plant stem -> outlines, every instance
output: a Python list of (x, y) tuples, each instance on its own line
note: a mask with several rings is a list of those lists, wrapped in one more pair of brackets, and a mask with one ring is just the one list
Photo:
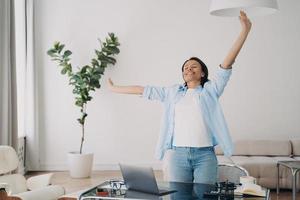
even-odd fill
[[(84, 139), (85, 129), (84, 128), (85, 120), (83, 120), (82, 127), (82, 134), (81, 141), (80, 150), (80, 154), (82, 154), (82, 150)], [(86, 109), (86, 108), (85, 104), (84, 104), (81, 109), (82, 115), (83, 116), (84, 116)]]

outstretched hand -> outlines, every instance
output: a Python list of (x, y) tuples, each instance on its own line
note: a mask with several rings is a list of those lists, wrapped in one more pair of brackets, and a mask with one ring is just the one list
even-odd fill
[(252, 25), (251, 22), (244, 11), (242, 11), (241, 9), (239, 18), (241, 25), (242, 29), (238, 37), (234, 43), (232, 47), (223, 61), (221, 65), (222, 67), (226, 69), (230, 69), (241, 49), (247, 37), (249, 32), (250, 32), (251, 26)]
[(131, 94), (139, 94), (139, 95), (143, 94), (144, 87), (142, 86), (124, 86), (114, 85), (114, 84), (110, 77), (107, 82), (109, 90), (111, 90), (111, 91), (116, 93)]
[(242, 29), (244, 31), (249, 32), (251, 28), (252, 24), (251, 22), (244, 11), (240, 11), (240, 14), (239, 19), (241, 23)]

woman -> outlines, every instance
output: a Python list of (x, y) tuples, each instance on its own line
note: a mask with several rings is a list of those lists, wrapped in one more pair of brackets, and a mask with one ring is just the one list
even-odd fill
[(169, 181), (207, 183), (215, 183), (217, 180), (217, 160), (214, 151), (214, 146), (218, 144), (223, 150), (225, 155), (230, 156), (233, 150), (233, 145), (218, 99), (223, 92), (225, 86), (229, 79), (232, 69), (232, 65), (244, 43), (251, 28), (251, 23), (244, 12), (240, 11), (241, 32), (225, 59), (219, 67), (214, 81), (208, 80), (208, 71), (206, 66), (199, 58), (193, 57), (184, 62), (182, 69), (182, 73), (185, 83), (182, 85), (176, 85), (171, 87), (135, 86), (117, 86), (109, 79), (109, 87), (111, 91), (119, 93), (143, 95), (144, 98), (152, 100), (158, 100), (162, 102), (164, 106), (164, 110), (163, 123), (161, 128), (161, 132), (156, 150), (156, 154), (157, 158), (162, 159), (167, 151), (169, 160), (167, 172)]

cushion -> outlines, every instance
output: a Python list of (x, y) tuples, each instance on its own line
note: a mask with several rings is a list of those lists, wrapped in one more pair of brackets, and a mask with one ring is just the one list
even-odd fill
[(9, 184), (10, 190), (11, 190), (11, 194), (14, 194), (27, 191), (26, 181), (25, 177), (19, 174), (10, 174), (6, 175), (0, 176), (0, 183), (5, 183)]
[(292, 147), (293, 155), (298, 156), (300, 156), (300, 139), (293, 139), (292, 141), (291, 139)]
[(20, 193), (13, 196), (15, 196), (20, 198), (23, 200), (52, 200), (57, 199), (61, 196), (65, 194), (65, 191), (63, 187), (61, 186), (56, 185), (52, 185), (50, 186), (49, 186), (41, 188), (31, 191)]
[(12, 147), (8, 146), (0, 146), (0, 174), (5, 174), (14, 170), (18, 167), (19, 161), (16, 152)]
[(296, 156), (292, 158), (295, 158), (293, 159), (300, 161), (300, 156)]
[(235, 147), (233, 155), (242, 155), (261, 156), (290, 156), (292, 153), (291, 145), (290, 141), (286, 140), (239, 140), (241, 141), (236, 141), (234, 144)]
[(234, 164), (232, 160), (231, 159), (231, 158), (225, 156), (219, 155), (217, 155), (217, 159), (219, 164), (223, 163), (228, 164), (226, 163), (233, 164)]

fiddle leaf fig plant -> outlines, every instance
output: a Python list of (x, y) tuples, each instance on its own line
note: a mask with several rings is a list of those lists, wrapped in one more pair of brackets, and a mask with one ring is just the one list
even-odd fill
[(75, 105), (80, 108), (81, 116), (77, 119), (82, 128), (82, 134), (80, 146), (80, 155), (82, 152), (83, 144), (85, 137), (85, 131), (84, 127), (86, 118), (88, 115), (86, 112), (86, 106), (88, 102), (92, 100), (91, 92), (101, 87), (100, 82), (101, 77), (104, 75), (105, 69), (107, 67), (110, 65), (115, 65), (116, 63), (115, 55), (119, 54), (120, 50), (119, 49), (120, 44), (117, 37), (113, 33), (109, 33), (104, 42), (99, 40), (100, 44), (100, 48), (95, 50), (96, 57), (92, 59), (90, 64), (81, 67), (75, 72), (73, 70), (71, 62), (70, 63), (72, 52), (69, 50), (64, 50), (65, 45), (59, 42), (55, 42), (53, 47), (46, 52), (58, 65), (61, 69), (61, 74), (69, 76), (69, 85), (73, 85), (73, 93), (75, 96)]

